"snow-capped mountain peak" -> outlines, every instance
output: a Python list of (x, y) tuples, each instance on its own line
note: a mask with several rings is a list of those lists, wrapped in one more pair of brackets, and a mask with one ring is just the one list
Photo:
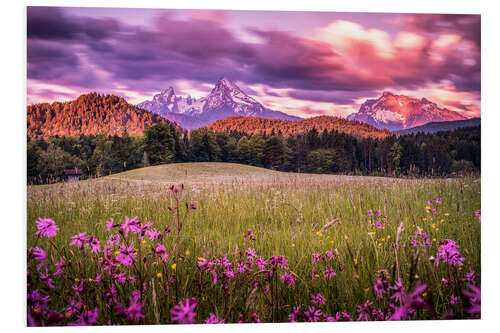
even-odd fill
[[(281, 112), (268, 109), (253, 98), (249, 96), (239, 87), (226, 77), (222, 77), (217, 82), (209, 94), (205, 97), (196, 99), (189, 96), (185, 97), (176, 96), (172, 87), (170, 87), (153, 96), (152, 101), (145, 101), (139, 104), (137, 107), (145, 109), (169, 119), (174, 119), (181, 126), (189, 129), (194, 127), (189, 124), (196, 124), (197, 128), (201, 124), (208, 124), (213, 121), (231, 116), (244, 116), (272, 118), (277, 118), (289, 120), (300, 120), (300, 118), (291, 116)], [(183, 119), (186, 120), (183, 124)]]
[(459, 120), (463, 120), (467, 118), (456, 112), (444, 108), (440, 108), (436, 103), (432, 102), (425, 98), (419, 99), (410, 97), (403, 95), (396, 95), (390, 92), (386, 91), (377, 99), (369, 99), (362, 104), (358, 112), (352, 114), (347, 117), (348, 120), (355, 120), (367, 123), (379, 128), (386, 128), (390, 130), (399, 130), (422, 125), (431, 122), (435, 122)]

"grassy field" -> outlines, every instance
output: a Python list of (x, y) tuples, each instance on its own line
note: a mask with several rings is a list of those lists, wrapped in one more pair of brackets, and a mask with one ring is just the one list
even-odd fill
[[(202, 322), (212, 314), (228, 322), (251, 321), (254, 313), (263, 321), (288, 321), (294, 306), (302, 305), (302, 312), (312, 305), (331, 316), (343, 310), (356, 320), (364, 310), (356, 307), (370, 300), (372, 309), (380, 309), (387, 316), (391, 315), (390, 304), (402, 307), (402, 301), (395, 302), (386, 295), (378, 298), (374, 285), (381, 275), (391, 285), (395, 284), (399, 276), (408, 293), (424, 283), (427, 288), (420, 295), (425, 304), (432, 303), (433, 311), (422, 309), (408, 317), (415, 319), (440, 319), (452, 313), (457, 318), (467, 318), (467, 304), (462, 293), (468, 286), (461, 281), (470, 270), (480, 273), (480, 222), (474, 212), (480, 210), (480, 179), (423, 179), (418, 180), (327, 175), (292, 174), (229, 163), (189, 163), (158, 166), (135, 170), (99, 179), (72, 183), (28, 187), (28, 247), (38, 246), (47, 251), (49, 271), (62, 254), (72, 263), (57, 285), (67, 291), (55, 293), (40, 278), (32, 280), (32, 286), (51, 295), (51, 308), (61, 311), (74, 296), (70, 287), (77, 282), (102, 274), (103, 284), (117, 284), (118, 294), (116, 303), (129, 305), (129, 296), (133, 290), (141, 289), (142, 317), (133, 320), (114, 316), (117, 310), (102, 302), (105, 287), (89, 286), (95, 291), (80, 297), (86, 308), (100, 308), (97, 324), (114, 323), (168, 323), (175, 321), (171, 309), (182, 300), (193, 297), (197, 300), (195, 321)], [(151, 221), (152, 227), (162, 231), (168, 224), (170, 231), (161, 241), (170, 257), (164, 262), (150, 256), (158, 241), (127, 239), (137, 250), (137, 259), (133, 266), (113, 268), (148, 285), (144, 291), (131, 281), (121, 285), (106, 275), (98, 261), (104, 255), (68, 246), (72, 236), (84, 232), (100, 240), (101, 248), (111, 234), (116, 234), (119, 228), (106, 230), (106, 220), (123, 221), (125, 216), (136, 217), (143, 222)], [(287, 257), (287, 265), (259, 270), (271, 272), (266, 276), (255, 269), (225, 277), (223, 264), (215, 270), (219, 281), (214, 285), (211, 272), (197, 267), (198, 262), (226, 256), (236, 271), (239, 262), (252, 265), (244, 252), (250, 248), (269, 262), (272, 255)], [(459, 246), (458, 250), (465, 259), (462, 266), (434, 263), (444, 239), (451, 239)], [(37, 238), (35, 221), (40, 217), (52, 218), (60, 229), (54, 238)], [(180, 203), (180, 219), (183, 223), (181, 232), (177, 235), (175, 214), (168, 208), (176, 205), (174, 193), (167, 186), (185, 184)], [(419, 229), (427, 233), (430, 246), (411, 246), (411, 240)], [(294, 275), (295, 287), (288, 286), (279, 279), (284, 274)], [(319, 293), (326, 299), (325, 304), (311, 304), (311, 296)], [(459, 305), (449, 303), (452, 295), (464, 298)], [(65, 324), (77, 320), (79, 314), (71, 314), (64, 319)], [(331, 268), (337, 274), (331, 279), (325, 277), (324, 271)], [(404, 228), (400, 232), (396, 258), (395, 244), (400, 223)], [(370, 309), (369, 320), (383, 319)], [(187, 211), (183, 203), (195, 203), (196, 209)], [(313, 264), (313, 253), (322, 254), (322, 259)], [(443, 279), (456, 282), (450, 287), (443, 286)], [(301, 312), (298, 317), (307, 320), (311, 316)], [(327, 258), (326, 251), (332, 251), (334, 259)], [(250, 228), (254, 236), (247, 236)]]

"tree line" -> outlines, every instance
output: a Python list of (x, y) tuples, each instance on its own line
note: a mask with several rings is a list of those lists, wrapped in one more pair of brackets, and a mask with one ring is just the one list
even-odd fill
[(318, 132), (315, 127), (303, 134), (286, 136), (273, 130), (270, 134), (249, 134), (237, 131), (225, 132), (214, 132), (206, 127), (186, 132), (166, 120), (145, 129), (143, 137), (130, 136), (126, 133), (112, 136), (96, 135), (81, 135), (77, 137), (55, 136), (48, 138), (28, 138), (27, 147), (28, 184), (40, 184), (61, 181), (64, 170), (77, 168), (83, 171), (83, 178), (98, 177), (142, 167), (169, 163), (192, 162), (234, 162), (288, 172), (327, 173), (362, 175), (423, 177), (428, 176), (438, 177), (465, 174), (479, 174), (481, 165), (480, 146), (480, 126), (430, 134), (421, 133), (398, 136), (392, 135), (383, 139), (367, 138), (358, 138), (335, 130)]

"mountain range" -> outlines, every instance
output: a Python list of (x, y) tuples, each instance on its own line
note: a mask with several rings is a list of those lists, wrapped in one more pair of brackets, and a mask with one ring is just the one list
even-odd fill
[(403, 95), (396, 95), (389, 92), (385, 92), (377, 99), (370, 99), (365, 101), (361, 106), (358, 112), (352, 114), (347, 117), (348, 120), (355, 120), (373, 125), (378, 128), (385, 128), (394, 131), (411, 128), (423, 125), (430, 122), (437, 122), (461, 120), (468, 119), (459, 113), (448, 109), (439, 107), (436, 103), (430, 101), (425, 98), (419, 99), (410, 97)]
[(29, 137), (60, 135), (72, 136), (93, 134), (120, 135), (126, 132), (132, 135), (142, 135), (146, 128), (165, 119), (174, 122), (180, 127), (189, 130), (207, 126), (216, 131), (243, 131), (249, 133), (267, 133), (300, 134), (314, 127), (320, 132), (326, 129), (347, 133), (360, 137), (382, 138), (390, 134), (389, 130), (397, 134), (415, 133), (415, 131), (431, 132), (480, 125), (480, 118), (468, 120), (459, 113), (441, 107), (425, 98), (420, 99), (385, 92), (377, 99), (367, 99), (356, 112), (345, 118), (324, 116), (302, 119), (282, 112), (269, 109), (245, 93), (227, 78), (219, 79), (209, 94), (202, 98), (176, 96), (174, 89), (170, 87), (153, 96), (152, 100), (143, 102), (135, 106), (118, 96), (93, 93), (85, 94), (72, 101), (34, 104), (27, 107), (27, 131)]
[(222, 77), (217, 82), (215, 86), (207, 96), (197, 99), (190, 96), (182, 97), (175, 94), (174, 89), (170, 87), (153, 96), (152, 100), (141, 102), (136, 107), (150, 111), (167, 119), (175, 122), (180, 126), (189, 130), (207, 125), (214, 121), (232, 116), (256, 117), (276, 119), (295, 120), (301, 120), (301, 118), (292, 116), (282, 112), (269, 109), (265, 107), (253, 98), (249, 96), (228, 78)]

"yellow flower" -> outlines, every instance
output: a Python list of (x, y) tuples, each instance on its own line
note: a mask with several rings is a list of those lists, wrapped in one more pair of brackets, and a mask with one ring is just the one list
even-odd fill
[(190, 255), (190, 251), (188, 250), (187, 249), (185, 253), (187, 256)]
[(433, 238), (432, 241), (435, 242), (437, 241), (436, 238)]
[(197, 257), (198, 261), (202, 261), (206, 260), (202, 257), (198, 257), (198, 259)]
[(80, 281), (79, 278), (75, 278), (74, 281), (77, 283)]
[(115, 266), (120, 267), (122, 265), (119, 263)]
[(450, 215), (449, 213), (445, 213), (444, 216), (446, 216), (446, 217)]
[(202, 298), (202, 301), (206, 301), (206, 297), (204, 295)]
[(422, 295), (422, 297), (426, 297), (427, 295), (427, 293), (425, 291)]
[(39, 307), (35, 307), (34, 310), (35, 313), (41, 312), (40, 311)]
[(323, 237), (323, 234), (319, 231), (316, 233), (318, 237)]
[(334, 244), (334, 241), (332, 240), (329, 242), (332, 244)]
[(291, 246), (294, 247), (295, 247), (295, 243), (292, 243)]
[(314, 274), (315, 278), (319, 278), (319, 274), (315, 274), (315, 276)]
[(383, 238), (381, 238), (380, 241), (383, 242), (386, 240)]
[(437, 231), (439, 231), (439, 228), (434, 229)]
[(391, 237), (391, 235), (389, 235), (388, 234), (387, 239), (390, 239)]
[(116, 255), (120, 254), (120, 250), (119, 252), (118, 250), (113, 253)]
[(91, 282), (94, 280), (91, 278), (88, 279), (90, 283)]
[(146, 240), (142, 240), (142, 244), (145, 244), (146, 242)]
[(365, 287), (365, 292), (369, 292), (370, 290), (370, 289), (368, 286), (366, 289)]
[(372, 236), (376, 233), (372, 231), (373, 232), (368, 232), (369, 235)]
[(176, 264), (174, 264), (176, 263), (172, 264), (172, 266), (171, 266), (173, 270), (176, 270)]
[(65, 315), (66, 317), (70, 317), (71, 313), (69, 312), (65, 312)]
[(443, 219), (442, 218), (440, 222), (443, 223), (446, 221)]
[(430, 206), (426, 206), (425, 209), (427, 213), (429, 213), (431, 208)]
[(427, 221), (427, 218), (423, 218), (423, 221)]
[(436, 224), (432, 224), (432, 227), (435, 228), (436, 226)]
[(155, 275), (159, 278), (162, 278), (162, 273), (160, 272)]

